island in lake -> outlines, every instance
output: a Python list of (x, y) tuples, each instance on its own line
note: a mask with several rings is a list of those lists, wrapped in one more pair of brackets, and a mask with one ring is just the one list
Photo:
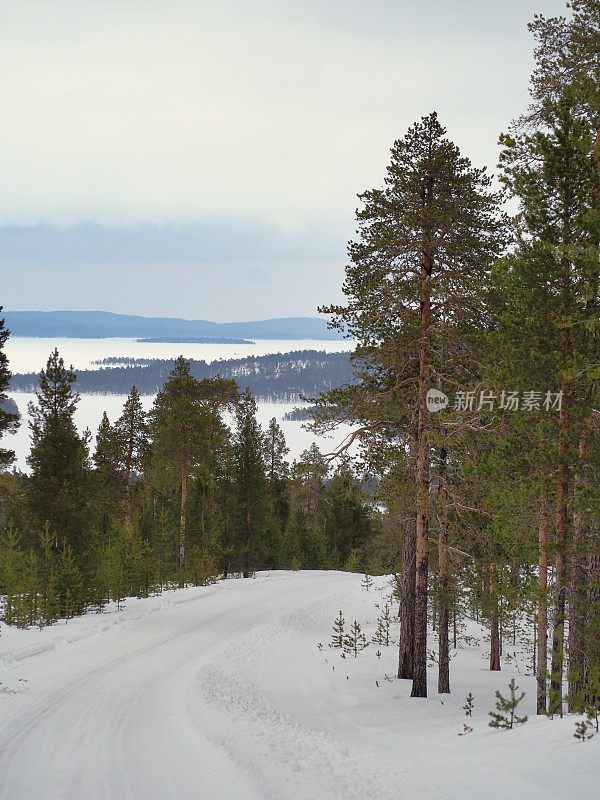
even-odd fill
[(239, 338), (215, 337), (148, 337), (146, 338), (138, 338), (135, 342), (142, 343), (160, 343), (183, 344), (235, 344), (254, 345), (255, 341)]

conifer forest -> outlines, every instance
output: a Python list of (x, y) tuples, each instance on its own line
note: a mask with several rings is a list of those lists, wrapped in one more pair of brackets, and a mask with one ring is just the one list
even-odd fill
[[(392, 142), (382, 183), (360, 192), (340, 301), (322, 295), (320, 310), (332, 331), (349, 341), (349, 354), (306, 351), (206, 362), (183, 357), (143, 359), (124, 353), (78, 375), (55, 344), (37, 373), (15, 374), (9, 359), (11, 330), (0, 320), (0, 646), (0, 666), (0, 715), (6, 715), (6, 769), (19, 776), (19, 794), (0, 788), (5, 800), (80, 798), (359, 798), (426, 797), (512, 796), (548, 799), (594, 793), (600, 778), (600, 556), (600, 1), (572, 0), (562, 16), (535, 15), (529, 25), (533, 73), (521, 75), (530, 103), (504, 124), (498, 164), (475, 164), (439, 113), (428, 109)], [(88, 647), (92, 635), (130, 647), (165, 641), (151, 680), (155, 710), (138, 703), (136, 723), (145, 735), (137, 747), (122, 737), (119, 768), (108, 755), (89, 786), (72, 765), (60, 780), (47, 766), (38, 783), (20, 767), (30, 745), (61, 759), (59, 738), (43, 721), (35, 743), (19, 720), (20, 691), (28, 703), (43, 667), (20, 673), (21, 665), (46, 657), (60, 673), (60, 650)], [(315, 443), (294, 458), (276, 417), (261, 426), (256, 410), (263, 399), (309, 404), (285, 415), (315, 435)], [(99, 418), (97, 430), (79, 430), (76, 417), (82, 391), (126, 394), (120, 416)], [(202, 744), (160, 697), (192, 687), (202, 711)], [(128, 681), (118, 659), (96, 669), (99, 696), (118, 699)], [(83, 728), (72, 728), (72, 761), (93, 763), (100, 746)], [(31, 443), (24, 470), (16, 467), (9, 436), (27, 426)], [(70, 688), (47, 687), (49, 708), (68, 709)], [(213, 651), (230, 632), (227, 648), (192, 672), (194, 661)], [(149, 649), (134, 651), (142, 690)], [(434, 774), (438, 748), (422, 755), (435, 729), (443, 779)], [(149, 766), (172, 756), (169, 781)], [(10, 404), (22, 391), (34, 396), (26, 409)], [(108, 712), (92, 699), (88, 723)], [(196, 770), (210, 760), (220, 754), (199, 785)], [(164, 711), (163, 740), (151, 731)], [(103, 633), (97, 620), (117, 620)], [(514, 740), (514, 757), (499, 748)], [(231, 784), (219, 786), (231, 767)], [(334, 738), (348, 726), (348, 740)]]

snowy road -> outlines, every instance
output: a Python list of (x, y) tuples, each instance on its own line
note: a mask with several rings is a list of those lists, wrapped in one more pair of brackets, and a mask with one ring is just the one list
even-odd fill
[(236, 592), (242, 585), (235, 582), (228, 587), (240, 602), (223, 605), (222, 587), (190, 592), (186, 602), (176, 604), (177, 614), (165, 610), (141, 616), (135, 623), (36, 658), (44, 663), (34, 664), (32, 686), (12, 712), (5, 710), (0, 737), (0, 795), (1, 799), (66, 798), (109, 800), (221, 797), (258, 798), (247, 774), (236, 768), (229, 758), (206, 737), (194, 689), (198, 674), (224, 647), (254, 628), (277, 618), (287, 609), (297, 609), (311, 586), (285, 586), (287, 591), (262, 597), (259, 604), (245, 602), (248, 592)]
[[(12, 631), (3, 626), (0, 644), (0, 800), (301, 800), (385, 800), (401, 797), (479, 797), (484, 784), (486, 799), (512, 795), (556, 799), (570, 790), (590, 792), (598, 780), (598, 740), (576, 747), (570, 725), (535, 719), (521, 730), (503, 734), (487, 730), (485, 719), (495, 687), (506, 684), (511, 673), (502, 676), (502, 684), (482, 668), (480, 651), (459, 653), (464, 663), (454, 672), (463, 686), (442, 705), (435, 694), (427, 701), (410, 701), (406, 684), (384, 680), (393, 670), (396, 652), (391, 647), (378, 659), (373, 645), (357, 659), (339, 659), (339, 651), (317, 648), (317, 641), (327, 642), (333, 617), (342, 607), (347, 620), (356, 617), (371, 631), (384, 587), (378, 593), (361, 590), (359, 577), (338, 573), (278, 573), (247, 581), (230, 581), (211, 587), (174, 592), (146, 600), (129, 600), (124, 611), (89, 616), (40, 631)], [(458, 738), (464, 718), (460, 709), (467, 686), (475, 692), (479, 714), (473, 719), (474, 735)], [(522, 679), (523, 688), (530, 689), (531, 679)]]

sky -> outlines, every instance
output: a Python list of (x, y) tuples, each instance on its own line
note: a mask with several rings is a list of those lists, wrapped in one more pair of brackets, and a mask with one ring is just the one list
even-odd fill
[(225, 321), (316, 314), (317, 305), (341, 301), (347, 242), (353, 235), (358, 192), (381, 185), (392, 144), (418, 118), (436, 109), (449, 135), (476, 165), (496, 167), (498, 134), (526, 107), (528, 78), (532, 68), (532, 41), (526, 26), (534, 13), (563, 14), (566, 5), (556, 0), (217, 0), (5, 0), (0, 5), (0, 303), (8, 310), (83, 309)]

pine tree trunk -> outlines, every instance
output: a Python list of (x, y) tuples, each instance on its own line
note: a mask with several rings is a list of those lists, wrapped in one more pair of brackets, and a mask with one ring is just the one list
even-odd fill
[[(416, 563), (415, 622), (415, 640), (412, 697), (427, 697), (427, 620), (428, 574), (429, 498), (430, 481), (429, 466), (429, 414), (426, 403), (430, 377), (431, 347), (431, 278), (433, 266), (433, 259), (430, 252), (424, 247), (421, 269), (421, 334), (419, 372), (416, 481), (417, 485)], [(432, 178), (428, 175), (426, 189), (428, 201), (431, 202)]]
[(544, 491), (541, 496), (541, 508), (538, 535), (538, 589), (539, 593), (537, 623), (537, 670), (536, 674), (537, 682), (537, 715), (546, 715), (547, 705), (548, 615), (547, 604), (549, 519), (548, 498)]
[[(588, 664), (600, 664), (600, 637), (596, 634), (600, 627), (600, 534), (596, 523), (588, 528), (588, 579), (587, 583), (588, 623), (589, 629), (586, 633), (585, 641)], [(600, 698), (595, 698), (596, 702), (600, 702)]]
[(250, 578), (250, 553), (251, 531), (251, 519), (250, 504), (247, 498), (246, 500), (245, 527), (244, 560), (243, 558), (243, 578)]
[(457, 647), (457, 608), (456, 599), (454, 599), (453, 604), (453, 647), (456, 651)]
[(569, 712), (579, 710), (578, 698), (585, 682), (585, 666), (584, 635), (587, 588), (586, 553), (586, 534), (582, 504), (582, 497), (588, 482), (586, 474), (589, 451), (589, 436), (592, 419), (588, 418), (580, 439), (578, 474), (574, 478), (575, 501), (575, 509), (573, 517), (573, 539), (571, 555), (571, 566), (569, 602)]
[(403, 549), (402, 595), (400, 609), (400, 634), (398, 679), (413, 679), (414, 655), (415, 598), (416, 578), (415, 562), (416, 552), (416, 529), (414, 525), (410, 525), (405, 531)]
[(562, 713), (562, 686), (564, 663), (564, 641), (566, 594), (567, 519), (567, 509), (569, 486), (568, 465), (567, 461), (569, 428), (568, 385), (562, 384), (563, 397), (559, 420), (559, 450), (558, 489), (557, 496), (555, 577), (556, 591), (553, 626), (550, 714)]
[(447, 494), (447, 452), (443, 447), (440, 456), (440, 488), (438, 494), (439, 533), (438, 540), (438, 561), (439, 569), (438, 592), (439, 599), (438, 638), (439, 648), (438, 667), (438, 694), (450, 693), (449, 658), (449, 590), (448, 567), (448, 517)]
[(497, 579), (497, 566), (495, 562), (491, 562), (489, 569), (489, 584), (490, 606), (490, 671), (501, 671), (500, 654), (500, 636), (499, 625), (498, 602)]
[(180, 519), (179, 541), (178, 564), (178, 569), (181, 571), (185, 569), (186, 563), (186, 534), (187, 512), (188, 488), (188, 474), (186, 466), (184, 464), (181, 468), (180, 478), (181, 492)]

